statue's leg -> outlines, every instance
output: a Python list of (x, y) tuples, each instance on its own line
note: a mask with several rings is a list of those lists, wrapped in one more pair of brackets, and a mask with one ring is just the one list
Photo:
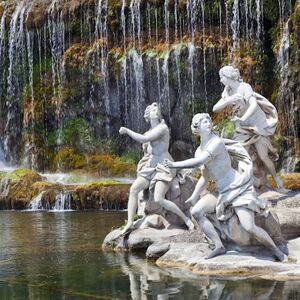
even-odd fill
[(256, 226), (254, 218), (254, 212), (244, 207), (236, 207), (235, 211), (239, 219), (240, 223), (245, 230), (252, 235), (261, 243), (272, 251), (275, 256), (279, 261), (283, 261), (285, 257), (284, 253), (278, 248), (277, 247), (274, 242), (266, 231), (260, 227)]
[(170, 211), (180, 217), (184, 222), (189, 229), (190, 230), (194, 229), (194, 225), (190, 219), (182, 212), (176, 204), (164, 198), (171, 184), (163, 181), (159, 181), (155, 183), (154, 194), (154, 201), (158, 203), (167, 210)]
[(199, 200), (195, 206), (193, 207), (191, 212), (193, 216), (197, 221), (200, 227), (203, 232), (212, 242), (215, 246), (215, 249), (205, 258), (208, 259), (214, 257), (221, 254), (226, 253), (226, 250), (222, 242), (218, 233), (215, 228), (211, 222), (206, 216), (207, 213), (215, 213), (217, 199), (211, 195), (207, 194)]
[(255, 145), (257, 152), (257, 153), (261, 160), (266, 166), (268, 170), (272, 176), (278, 188), (283, 188), (283, 185), (281, 179), (277, 176), (274, 164), (272, 161), (269, 157), (268, 152), (268, 147), (264, 144), (259, 141), (258, 141), (253, 145)]
[(126, 233), (132, 226), (133, 225), (134, 217), (136, 213), (138, 201), (138, 194), (145, 189), (149, 187), (149, 180), (146, 179), (142, 177), (138, 177), (131, 186), (130, 189), (128, 204), (128, 218), (127, 223), (123, 230), (122, 229), (122, 234)]

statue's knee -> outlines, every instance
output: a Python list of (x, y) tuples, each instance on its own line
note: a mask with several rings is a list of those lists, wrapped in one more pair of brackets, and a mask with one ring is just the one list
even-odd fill
[(255, 231), (255, 224), (247, 223), (243, 224), (242, 223), (242, 227), (244, 228), (244, 230), (251, 234), (253, 234)]
[(201, 210), (193, 208), (191, 211), (191, 215), (197, 220), (200, 220), (204, 218), (204, 212)]
[(154, 197), (154, 202), (160, 204), (158, 205), (163, 205), (163, 201), (164, 202), (162, 198), (158, 197)]
[(137, 187), (131, 186), (130, 189), (130, 194), (133, 195), (137, 196), (138, 195), (140, 191)]

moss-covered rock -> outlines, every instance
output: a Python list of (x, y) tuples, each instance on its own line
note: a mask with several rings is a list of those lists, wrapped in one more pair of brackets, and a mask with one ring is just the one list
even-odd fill
[(129, 184), (121, 184), (115, 181), (104, 181), (102, 182), (95, 182), (78, 186), (75, 190), (79, 197), (81, 205), (84, 209), (89, 209), (93, 208), (100, 209), (123, 209), (127, 207), (127, 204), (129, 192)]
[[(295, 191), (300, 191), (300, 173), (289, 173), (291, 174), (286, 174), (278, 176), (281, 178), (281, 179), (285, 188), (288, 189)], [(274, 189), (276, 186), (274, 181), (272, 177), (268, 175), (268, 179), (271, 184), (271, 185)]]
[(0, 201), (0, 207), (8, 209), (20, 209), (25, 207), (32, 197), (32, 185), (36, 182), (41, 180), (41, 176), (33, 170), (25, 169), (18, 169), (14, 171), (3, 176), (1, 180), (1, 185), (3, 193), (2, 193)]

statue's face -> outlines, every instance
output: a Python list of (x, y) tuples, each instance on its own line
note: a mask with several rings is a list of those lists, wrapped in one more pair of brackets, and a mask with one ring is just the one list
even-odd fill
[(226, 76), (222, 73), (220, 73), (220, 81), (224, 86), (225, 84), (225, 86), (230, 84), (231, 80), (230, 78)]
[(199, 122), (192, 122), (191, 127), (193, 134), (197, 135), (208, 134), (212, 131), (213, 127), (213, 125), (209, 118), (204, 118)]
[(148, 107), (145, 111), (144, 116), (146, 122), (150, 122), (151, 119), (158, 119), (160, 114), (159, 112), (159, 108), (158, 107), (153, 105), (152, 107)]
[(158, 118), (159, 113), (157, 112), (159, 112), (158, 107), (154, 107), (150, 110), (150, 114), (148, 115), (150, 115), (150, 119)]

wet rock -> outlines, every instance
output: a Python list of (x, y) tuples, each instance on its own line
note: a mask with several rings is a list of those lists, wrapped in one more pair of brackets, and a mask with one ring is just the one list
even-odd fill
[(32, 185), (36, 182), (40, 181), (42, 179), (40, 175), (33, 170), (25, 169), (18, 169), (10, 173), (2, 174), (1, 185), (0, 206), (1, 209), (21, 209), (25, 207), (27, 203), (31, 200), (32, 194)]

